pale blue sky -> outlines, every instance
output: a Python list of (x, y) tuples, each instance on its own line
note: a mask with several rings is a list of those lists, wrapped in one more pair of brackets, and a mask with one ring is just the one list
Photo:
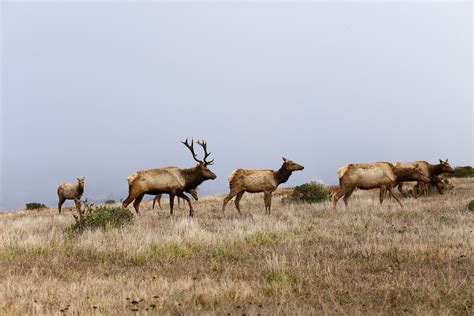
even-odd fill
[(139, 169), (174, 165), (187, 168), (195, 164), (181, 141), (187, 137), (206, 138), (216, 162), (212, 169), (219, 177), (202, 184), (200, 195), (227, 192), (227, 175), (235, 168), (279, 168), (282, 154), (305, 166), (305, 170), (294, 174), (287, 185), (296, 185), (315, 178), (331, 184), (337, 182), (336, 168), (348, 162), (427, 160), (431, 162), (446, 158), (455, 165), (473, 164), (472, 59), (472, 3), (418, 3), (251, 3), (76, 2), (66, 3), (1, 2), (1, 166), (0, 209), (23, 207), (26, 201), (40, 201), (50, 205), (57, 204), (56, 187), (61, 182), (74, 182), (77, 176), (86, 176), (86, 196), (92, 199), (125, 198), (127, 191), (126, 176)]

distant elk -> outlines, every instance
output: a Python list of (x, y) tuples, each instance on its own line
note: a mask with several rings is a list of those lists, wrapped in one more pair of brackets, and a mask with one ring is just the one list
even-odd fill
[(61, 213), (63, 203), (67, 200), (74, 200), (77, 209), (80, 210), (80, 200), (82, 197), (84, 191), (84, 187), (85, 179), (84, 177), (77, 178), (78, 182), (77, 184), (73, 184), (65, 183), (60, 184), (57, 190), (58, 198), (59, 196), (58, 209), (59, 213)]
[(242, 197), (245, 192), (254, 193), (264, 192), (265, 211), (269, 214), (271, 213), (271, 204), (272, 194), (281, 183), (286, 183), (293, 171), (304, 170), (303, 166), (283, 157), (283, 163), (280, 169), (276, 171), (272, 170), (254, 170), (236, 169), (228, 176), (230, 192), (223, 202), (222, 213), (224, 213), (226, 205), (235, 195), (236, 197), (234, 203), (240, 215), (241, 213), (239, 203)]
[[(159, 207), (161, 208), (161, 202), (162, 194), (157, 194), (153, 200), (152, 209), (156, 208), (155, 207), (156, 202), (158, 202)], [(184, 192), (191, 194), (191, 195), (196, 201), (198, 200), (197, 189), (195, 188)], [(178, 197), (177, 199), (178, 203), (178, 209), (179, 207), (181, 198)]]
[[(435, 186), (440, 194), (443, 194), (445, 186), (443, 180), (439, 175), (443, 173), (452, 173), (455, 171), (448, 162), (448, 159), (444, 160), (439, 159), (439, 164), (433, 165), (425, 161), (420, 161), (408, 162), (402, 163), (398, 162), (394, 164), (395, 166), (406, 167), (412, 167), (418, 165), (421, 169), (430, 179), (429, 183)], [(427, 183), (419, 182), (418, 184), (419, 190), (417, 196), (426, 195), (428, 191), (428, 187)], [(398, 182), (397, 185), (399, 192), (403, 194), (402, 186), (404, 182), (411, 181), (416, 181), (416, 179), (405, 179)]]
[(408, 178), (423, 182), (429, 182), (430, 178), (424, 174), (421, 168), (417, 165), (406, 167), (396, 166), (387, 162), (378, 162), (376, 163), (348, 164), (342, 167), (337, 170), (340, 184), (340, 190), (334, 195), (333, 202), (334, 209), (340, 198), (344, 196), (344, 203), (348, 206), (348, 200), (356, 188), (364, 190), (379, 188), (379, 196), (380, 204), (383, 204), (384, 195), (387, 190), (394, 199), (402, 206), (402, 204), (391, 190), (398, 182)]
[(169, 167), (137, 171), (127, 178), (129, 185), (129, 196), (122, 202), (123, 207), (127, 207), (132, 201), (137, 214), (139, 213), (139, 206), (145, 194), (155, 195), (164, 193), (170, 195), (170, 214), (173, 215), (174, 197), (179, 196), (188, 202), (190, 210), (190, 216), (194, 216), (194, 211), (190, 199), (184, 193), (198, 187), (201, 183), (209, 179), (214, 180), (216, 176), (207, 166), (214, 164), (214, 159), (210, 161), (205, 161), (211, 153), (207, 153), (207, 143), (203, 141), (196, 142), (204, 149), (204, 156), (203, 160), (198, 160), (193, 148), (194, 144), (193, 139), (189, 145), (187, 138), (183, 143), (190, 151), (194, 160), (198, 162), (197, 166), (187, 169), (183, 169), (176, 167)]

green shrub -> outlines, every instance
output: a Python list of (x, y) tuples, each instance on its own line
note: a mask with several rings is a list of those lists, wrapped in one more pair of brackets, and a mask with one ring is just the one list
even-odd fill
[(474, 200), (471, 200), (467, 205), (468, 209), (472, 211), (474, 211)]
[(84, 203), (84, 208), (78, 211), (77, 215), (74, 214), (75, 222), (67, 228), (68, 231), (77, 232), (81, 232), (86, 229), (94, 230), (99, 228), (106, 229), (112, 227), (112, 228), (121, 227), (134, 221), (134, 214), (129, 209), (120, 207), (110, 207), (104, 206), (94, 207), (92, 204)]
[(47, 208), (44, 204), (35, 202), (31, 202), (33, 203), (26, 203), (26, 210), (31, 210), (42, 209)]
[(114, 200), (109, 199), (111, 200), (107, 200), (103, 203), (105, 204), (109, 204), (107, 205), (114, 204), (116, 203), (116, 201)]
[(474, 177), (474, 168), (470, 166), (460, 166), (454, 168), (454, 173), (446, 173), (445, 176), (448, 177), (462, 178), (469, 177)]
[(286, 203), (303, 202), (310, 203), (318, 203), (330, 200), (332, 195), (330, 188), (328, 186), (318, 182), (312, 181), (295, 187), (292, 194), (289, 196), (284, 198), (281, 202)]

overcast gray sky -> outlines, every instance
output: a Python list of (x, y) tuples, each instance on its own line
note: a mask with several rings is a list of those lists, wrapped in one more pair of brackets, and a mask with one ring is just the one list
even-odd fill
[(125, 198), (127, 193), (126, 176), (139, 169), (166, 166), (192, 167), (195, 163), (180, 141), (188, 137), (207, 139), (216, 162), (212, 168), (219, 178), (201, 184), (200, 195), (227, 192), (227, 175), (236, 168), (280, 168), (282, 155), (306, 166), (303, 172), (294, 173), (287, 185), (296, 185), (315, 178), (331, 184), (337, 182), (336, 168), (348, 162), (427, 160), (434, 163), (440, 158), (448, 158), (453, 165), (473, 165), (472, 3), (418, 3), (251, 3), (75, 2), (66, 4), (52, 1), (41, 3), (1, 2), (1, 166), (0, 209), (19, 208), (29, 201), (39, 201), (54, 206), (57, 202), (56, 189), (60, 182), (74, 182), (77, 176), (86, 176), (86, 196), (92, 199)]

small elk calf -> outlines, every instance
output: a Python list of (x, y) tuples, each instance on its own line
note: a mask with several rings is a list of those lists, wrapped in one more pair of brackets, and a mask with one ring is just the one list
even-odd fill
[[(162, 194), (157, 194), (153, 201), (152, 208), (153, 210), (157, 201), (159, 206), (161, 209), (161, 200)], [(184, 191), (187, 193), (191, 194), (191, 195), (196, 201), (198, 200), (197, 189), (198, 188), (194, 188), (194, 189)], [(178, 197), (178, 208), (180, 204), (180, 197)]]
[(57, 191), (59, 199), (58, 208), (59, 213), (61, 213), (61, 209), (63, 204), (66, 200), (74, 200), (77, 209), (80, 210), (80, 200), (82, 197), (84, 190), (84, 184), (86, 178), (82, 177), (77, 178), (78, 182), (77, 184), (60, 184)]
[(279, 170), (254, 170), (236, 169), (228, 177), (230, 189), (230, 192), (224, 200), (222, 208), (222, 213), (224, 213), (226, 205), (235, 195), (236, 197), (234, 202), (239, 214), (241, 213), (239, 203), (242, 197), (245, 192), (254, 193), (264, 192), (264, 198), (266, 213), (271, 214), (271, 203), (272, 193), (275, 191), (279, 184), (284, 183), (289, 179), (293, 171), (304, 170), (303, 166), (283, 157), (282, 158), (284, 162)]

